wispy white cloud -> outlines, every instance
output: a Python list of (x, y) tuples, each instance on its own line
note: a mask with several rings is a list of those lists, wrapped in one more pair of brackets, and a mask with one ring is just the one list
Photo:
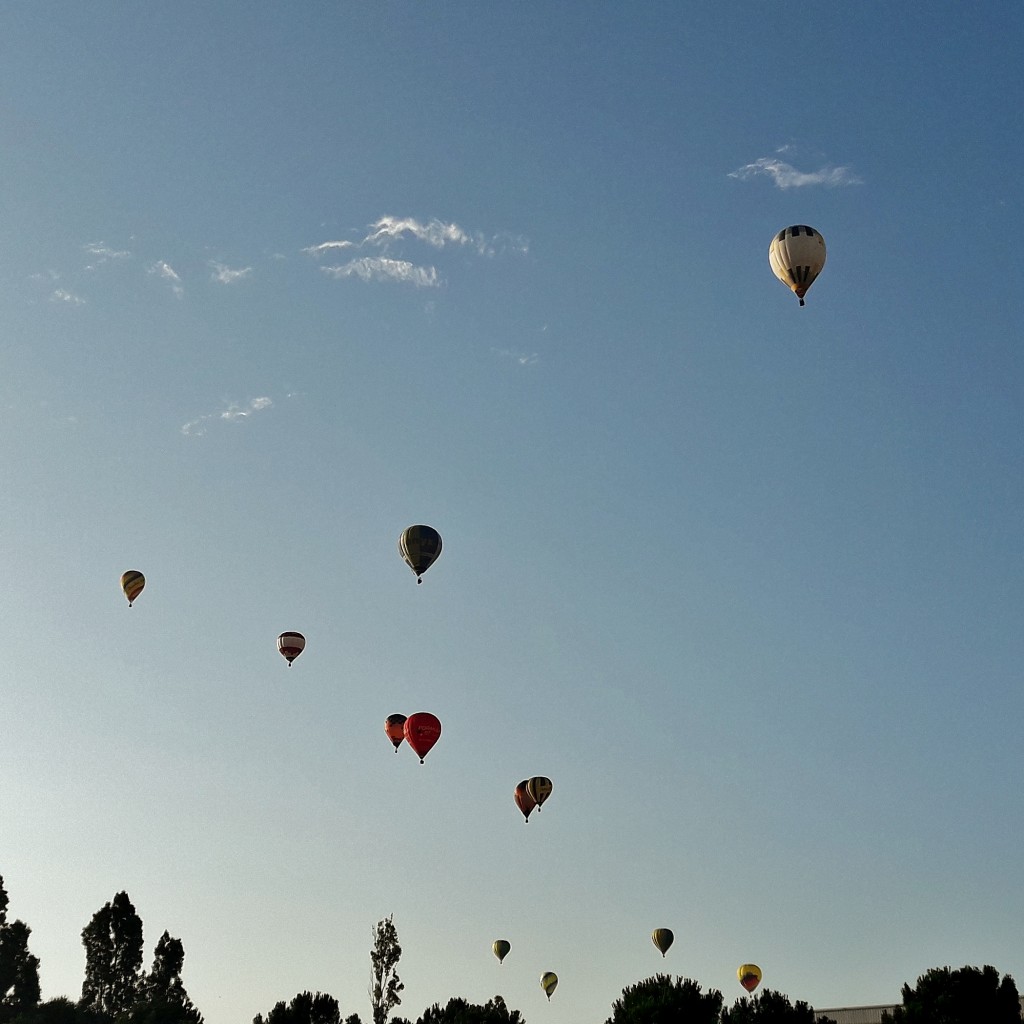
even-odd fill
[(522, 366), (531, 365), (537, 363), (539, 358), (537, 352), (529, 353), (508, 349), (504, 349), (492, 348), (492, 352), (503, 358)]
[(238, 269), (233, 269), (224, 264), (211, 260), (209, 264), (212, 269), (211, 279), (219, 283), (230, 284), (247, 277), (251, 274), (253, 268), (251, 266)]
[(127, 250), (121, 250), (115, 249), (102, 243), (88, 243), (81, 248), (93, 258), (85, 269), (91, 270), (100, 265), (110, 261), (123, 260), (131, 257), (131, 252)]
[(272, 398), (265, 396), (252, 399), (244, 405), (233, 402), (229, 403), (227, 408), (217, 413), (203, 414), (181, 426), (181, 433), (187, 436), (201, 436), (207, 432), (209, 421), (244, 422), (250, 418), (256, 413), (272, 407), (273, 403)]
[(324, 273), (337, 279), (357, 277), (365, 281), (385, 281), (389, 280), (410, 283), (417, 287), (438, 287), (442, 280), (434, 266), (420, 266), (404, 260), (397, 260), (381, 257), (363, 257), (342, 265), (320, 268)]
[(156, 275), (162, 279), (169, 282), (175, 295), (181, 297), (184, 293), (184, 289), (182, 285), (180, 277), (169, 264), (162, 260), (154, 262), (148, 269), (148, 273)]
[(85, 299), (73, 293), (66, 289), (58, 288), (51, 293), (50, 298), (50, 302), (60, 302), (71, 305), (81, 305), (85, 303)]
[(436, 249), (455, 247), (468, 247), (485, 257), (493, 257), (499, 252), (511, 251), (524, 254), (528, 251), (528, 244), (524, 238), (501, 232), (489, 239), (480, 232), (470, 232), (454, 222), (448, 223), (436, 218), (424, 221), (411, 217), (384, 215), (369, 226), (368, 233), (358, 240), (331, 240), (306, 248), (302, 251), (313, 256), (319, 256), (332, 250), (355, 249), (366, 247), (386, 248), (403, 241), (419, 242)]
[[(858, 185), (864, 182), (846, 166), (824, 166), (815, 171), (807, 172), (799, 171), (790, 164), (773, 157), (763, 157), (730, 173), (729, 177), (744, 180), (759, 176), (769, 176), (778, 188), (783, 189), (820, 185), (831, 187)], [(782, 147), (781, 152), (792, 147)]]

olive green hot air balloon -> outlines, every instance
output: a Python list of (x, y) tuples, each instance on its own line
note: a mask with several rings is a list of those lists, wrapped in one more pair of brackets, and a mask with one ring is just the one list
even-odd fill
[(510, 952), (511, 946), (507, 940), (503, 939), (499, 939), (494, 941), (492, 948), (494, 954), (499, 960), (501, 964), (506, 955)]
[(145, 577), (141, 572), (134, 570), (129, 570), (122, 574), (120, 582), (121, 587), (128, 601), (130, 608), (134, 601), (142, 591), (145, 585)]
[(652, 933), (652, 940), (657, 949), (661, 952), (664, 957), (674, 940), (674, 934), (669, 928), (656, 928)]
[(422, 582), (421, 576), (433, 563), (441, 553), (442, 541), (438, 532), (431, 527), (423, 525), (414, 525), (405, 529), (399, 539), (399, 550), (404, 560), (416, 575), (418, 584)]

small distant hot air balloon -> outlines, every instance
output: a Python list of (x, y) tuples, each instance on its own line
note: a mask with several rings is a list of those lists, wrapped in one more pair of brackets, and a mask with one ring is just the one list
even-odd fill
[(770, 267), (777, 278), (797, 295), (801, 307), (805, 305), (804, 296), (825, 265), (826, 253), (823, 237), (814, 229), (805, 225), (794, 225), (779, 232), (771, 242), (769, 250)]
[(738, 968), (737, 973), (738, 980), (747, 992), (753, 992), (758, 986), (762, 978), (762, 973), (760, 968), (754, 964), (743, 964)]
[(553, 789), (553, 784), (549, 778), (537, 776), (528, 780), (527, 785), (527, 792), (536, 804), (539, 812), (541, 810), (541, 806), (550, 795)]
[(416, 575), (418, 584), (422, 582), (421, 576), (433, 563), (441, 553), (442, 541), (439, 533), (431, 527), (423, 525), (413, 525), (404, 530), (399, 540), (399, 550), (404, 560)]
[(557, 975), (553, 972), (548, 971), (541, 976), (540, 983), (542, 988), (545, 992), (549, 1001), (558, 983)]
[(536, 802), (529, 793), (528, 788), (528, 780), (523, 780), (515, 787), (514, 794), (514, 799), (521, 812), (522, 812), (527, 823), (531, 812), (536, 806)]
[(120, 580), (121, 587), (128, 601), (130, 608), (134, 601), (142, 591), (145, 585), (145, 577), (141, 572), (134, 570), (130, 570), (123, 573)]
[(305, 646), (306, 641), (302, 634), (295, 632), (285, 632), (278, 637), (277, 646), (279, 651), (286, 659), (290, 667), (292, 663), (302, 652)]
[(505, 956), (509, 953), (511, 946), (507, 940), (501, 939), (494, 941), (492, 948), (494, 955), (499, 959), (499, 963), (502, 963)]
[(394, 746), (396, 754), (405, 737), (404, 730), (404, 726), (407, 720), (405, 715), (398, 714), (393, 714), (388, 716), (385, 722), (385, 731)]
[(664, 957), (674, 940), (674, 934), (669, 928), (656, 928), (652, 933), (652, 940), (657, 949), (661, 952)]
[(419, 758), (422, 765), (426, 755), (438, 740), (442, 730), (441, 723), (432, 713), (420, 712), (409, 716), (404, 723), (404, 736), (410, 746)]

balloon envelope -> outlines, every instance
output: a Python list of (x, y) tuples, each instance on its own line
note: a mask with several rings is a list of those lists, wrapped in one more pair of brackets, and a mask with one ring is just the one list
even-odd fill
[(501, 939), (494, 941), (492, 948), (494, 955), (499, 959), (499, 963), (503, 962), (504, 957), (508, 954), (511, 948), (510, 943), (506, 940)]
[(515, 801), (527, 822), (530, 814), (536, 806), (536, 802), (528, 792), (528, 780), (523, 780), (515, 787), (514, 794)]
[(417, 582), (421, 582), (420, 576), (430, 567), (440, 554), (442, 547), (442, 541), (438, 532), (431, 527), (423, 525), (413, 525), (404, 530), (399, 539), (399, 550), (404, 560), (416, 575)]
[(540, 982), (541, 986), (545, 992), (549, 1001), (558, 983), (557, 975), (553, 972), (545, 972), (542, 976)]
[(392, 714), (385, 720), (385, 732), (393, 744), (396, 754), (404, 738), (404, 727), (406, 720), (406, 716), (399, 714)]
[(794, 225), (779, 232), (771, 242), (769, 250), (769, 264), (776, 277), (796, 294), (800, 301), (800, 306), (804, 305), (804, 296), (824, 266), (826, 258), (825, 244), (822, 235), (814, 229), (805, 225)]
[(128, 601), (130, 608), (135, 598), (141, 593), (145, 585), (145, 577), (141, 572), (134, 570), (130, 570), (123, 573), (120, 580), (121, 587)]
[(762, 978), (762, 973), (760, 968), (754, 964), (742, 964), (737, 971), (737, 976), (741, 985), (749, 992), (753, 992), (758, 986)]
[(425, 712), (419, 712), (408, 717), (404, 725), (404, 734), (405, 738), (422, 763), (426, 755), (437, 741), (441, 733), (441, 723), (433, 714)]
[(277, 644), (278, 649), (288, 662), (289, 666), (302, 652), (305, 646), (306, 641), (302, 634), (295, 632), (285, 632), (278, 637)]
[(553, 789), (553, 784), (549, 778), (539, 776), (530, 778), (527, 783), (527, 792), (536, 804), (539, 811), (541, 806), (550, 795)]
[(656, 928), (652, 933), (652, 940), (657, 949), (661, 952), (664, 958), (667, 951), (674, 941), (674, 936), (672, 931), (667, 928)]

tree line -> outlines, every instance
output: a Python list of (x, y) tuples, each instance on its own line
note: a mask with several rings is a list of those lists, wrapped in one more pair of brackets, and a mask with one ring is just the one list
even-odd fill
[[(29, 951), (30, 928), (20, 920), (8, 921), (8, 897), (0, 875), (0, 1024), (204, 1024), (202, 1014), (190, 999), (182, 981), (184, 950), (181, 940), (164, 931), (156, 945), (150, 970), (144, 970), (143, 924), (126, 892), (120, 892), (94, 914), (82, 933), (86, 964), (81, 996), (76, 1002), (64, 996), (42, 1001), (39, 980), (39, 960)], [(755, 996), (743, 996), (727, 1008), (721, 991), (704, 991), (695, 980), (658, 974), (623, 989), (604, 1024), (837, 1024), (804, 1002), (766, 988)], [(1019, 995), (1013, 979), (990, 966), (957, 968), (933, 968), (917, 979), (916, 986), (903, 985), (901, 1005), (881, 1016), (884, 1024), (1022, 1024)], [(392, 916), (379, 921), (371, 934), (369, 993), (372, 1024), (526, 1024), (519, 1010), (509, 1009), (500, 994), (482, 1005), (456, 997), (428, 1008), (414, 1021), (394, 1015), (404, 988), (397, 971), (402, 951)], [(343, 1017), (338, 1000), (328, 994), (305, 991), (253, 1018), (252, 1024), (364, 1024), (357, 1013)]]

